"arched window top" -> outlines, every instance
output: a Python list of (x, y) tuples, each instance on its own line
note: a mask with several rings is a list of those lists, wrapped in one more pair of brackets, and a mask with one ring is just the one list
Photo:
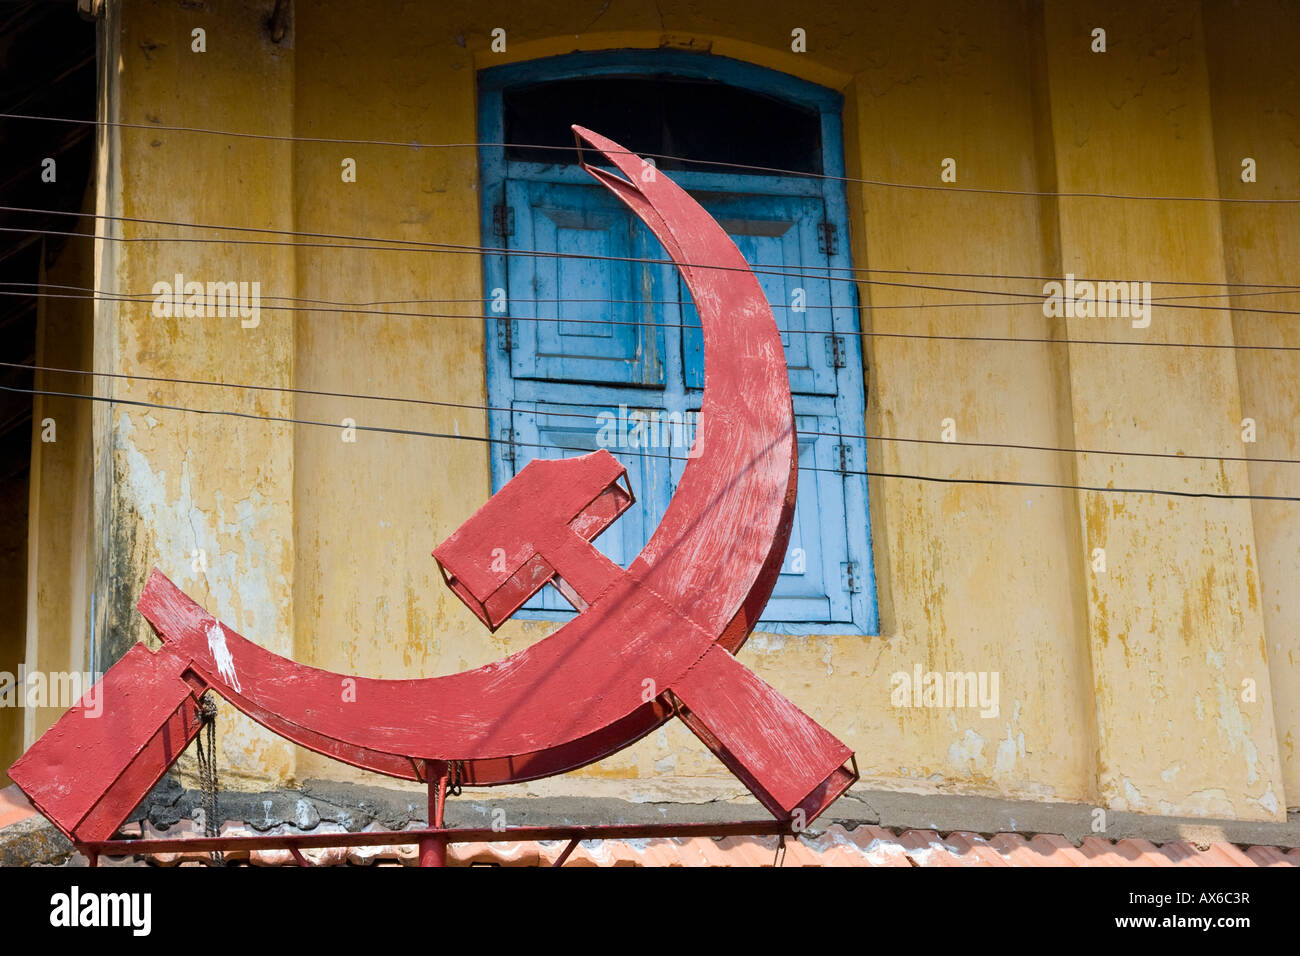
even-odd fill
[(498, 131), (508, 161), (562, 166), (578, 162), (570, 125), (575, 123), (594, 129), (639, 153), (692, 159), (696, 164), (669, 159), (657, 160), (662, 169), (764, 175), (761, 169), (742, 170), (706, 164), (735, 164), (814, 175), (832, 172), (824, 167), (828, 116), (837, 122), (842, 99), (839, 93), (773, 70), (709, 54), (659, 50), (621, 50), (592, 53), (578, 53), (487, 69), (480, 73), (480, 90), (499, 97)]
[[(598, 131), (638, 153), (699, 160), (694, 164), (666, 158), (656, 161), (663, 170), (709, 170), (707, 163), (728, 163), (813, 174), (822, 173), (822, 146), (820, 116), (816, 110), (791, 104), (781, 99), (714, 80), (643, 75), (563, 79), (508, 88), (503, 91), (504, 132), (509, 160), (541, 163), (577, 163), (576, 150), (537, 149), (532, 147), (573, 147), (572, 123)], [(761, 169), (744, 171), (761, 175)]]

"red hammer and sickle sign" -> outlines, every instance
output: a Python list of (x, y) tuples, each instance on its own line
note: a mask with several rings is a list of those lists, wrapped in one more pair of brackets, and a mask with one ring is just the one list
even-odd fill
[(784, 350), (769, 304), (743, 256), (718, 223), (669, 177), (604, 137), (574, 126), (579, 142), (597, 148), (618, 172), (583, 165), (649, 227), (681, 270), (702, 320), (706, 376), (695, 448), (655, 535), (627, 570), (609, 561), (590, 542), (633, 503), (624, 468), (605, 450), (576, 459), (532, 461), (434, 552), (450, 588), (493, 630), (545, 584), (554, 583), (581, 613), (546, 638), (492, 665), (443, 677), (387, 681), (332, 673), (270, 653), (219, 622), (155, 569), (138, 604), (164, 644), (157, 653), (137, 644), (104, 676), (102, 716), (87, 721), (85, 702), (73, 708), (10, 769), (11, 777), (45, 815), (77, 842), (106, 841), (198, 732), (194, 703), (209, 688), (276, 733), (337, 760), (396, 777), (425, 781), (433, 768), (455, 763), (465, 785), (490, 785), (530, 780), (584, 766), (633, 743), (674, 716), (681, 719), (779, 820), (811, 821), (856, 780), (849, 749), (734, 657), (754, 627), (780, 573), (793, 519), (797, 478), (796, 437)]

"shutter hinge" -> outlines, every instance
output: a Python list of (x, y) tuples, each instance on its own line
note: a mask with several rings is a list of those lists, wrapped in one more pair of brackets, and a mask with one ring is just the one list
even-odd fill
[(826, 346), (827, 362), (833, 369), (847, 368), (847, 356), (844, 336), (829, 334), (826, 338)]
[(515, 324), (511, 319), (497, 319), (497, 340), (499, 348), (503, 351), (510, 352), (513, 346), (513, 340), (515, 329)]
[(829, 256), (836, 255), (838, 251), (837, 232), (837, 226), (827, 221), (823, 221), (818, 224), (818, 251)]
[(501, 431), (501, 438), (503, 443), (502, 454), (503, 458), (510, 466), (513, 472), (516, 460), (516, 448), (514, 442), (514, 433), (512, 428), (503, 428)]
[(504, 203), (497, 203), (493, 209), (493, 228), (496, 235), (501, 238), (508, 238), (514, 235), (514, 215), (512, 207)]
[(842, 579), (842, 585), (845, 591), (852, 593), (859, 593), (862, 589), (862, 583), (860, 577), (858, 562), (854, 561), (848, 561), (840, 564)]
[(847, 475), (852, 465), (852, 446), (845, 444), (838, 444), (833, 446), (838, 462), (838, 470), (843, 475)]

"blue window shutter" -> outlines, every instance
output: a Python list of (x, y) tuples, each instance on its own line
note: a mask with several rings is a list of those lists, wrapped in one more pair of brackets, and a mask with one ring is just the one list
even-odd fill
[(837, 472), (836, 436), (837, 422), (833, 416), (796, 415), (796, 427), (799, 431), (799, 473), (795, 520), (785, 561), (764, 617), (773, 621), (852, 622), (849, 594), (842, 586), (840, 565), (848, 560), (843, 476)]
[[(516, 440), (514, 474), (534, 458), (574, 457), (604, 446), (627, 468), (629, 484), (636, 499), (635, 504), (596, 539), (595, 546), (613, 561), (623, 567), (630, 565), (651, 535), (667, 507), (669, 488), (669, 463), (664, 449), (627, 447), (631, 442), (609, 446), (600, 444), (602, 424), (610, 423), (605, 437), (618, 435), (618, 420), (628, 421), (638, 409), (630, 408), (624, 413), (617, 407), (563, 405), (541, 402), (515, 402), (512, 415)], [(552, 587), (548, 587), (524, 607), (530, 610), (572, 610), (571, 605)], [(641, 409), (647, 416), (650, 409)]]
[[(489, 419), (493, 438), (508, 437), (519, 446), (493, 445), (491, 456), (493, 486), (498, 488), (535, 455), (574, 455), (594, 445), (599, 423), (587, 416), (619, 409), (699, 409), (703, 381), (702, 344), (694, 311), (675, 267), (619, 261), (620, 257), (666, 258), (653, 236), (613, 198), (574, 168), (511, 157), (497, 146), (480, 149), (484, 245), (507, 246), (511, 252), (573, 253), (573, 257), (485, 254), (486, 293), (506, 287), (509, 313), (489, 312), (486, 325)], [(868, 510), (864, 432), (865, 395), (856, 285), (829, 279), (852, 266), (843, 183), (709, 170), (672, 173), (726, 228), (755, 270), (783, 334), (800, 437), (800, 482), (795, 522), (783, 569), (760, 626), (784, 633), (877, 633), (878, 623)], [(824, 173), (844, 175), (839, 95), (758, 67), (695, 53), (619, 51), (607, 54), (583, 54), (493, 68), (480, 75), (480, 139), (487, 144), (504, 142), (501, 89), (543, 78), (678, 72), (748, 87), (816, 109), (821, 115)], [(685, 461), (685, 450), (645, 449), (609, 448), (628, 468), (638, 503), (597, 541), (597, 547), (626, 567), (659, 523)], [(563, 598), (551, 591), (523, 616), (560, 621), (574, 615)], [(795, 289), (802, 289), (804, 311), (795, 311)]]
[[(796, 426), (799, 431), (799, 482), (794, 523), (782, 570), (763, 620), (772, 623), (852, 623), (851, 592), (845, 588), (843, 566), (848, 560), (844, 486), (846, 479), (840, 473), (836, 417), (796, 413)], [(515, 446), (512, 475), (535, 457), (553, 458), (573, 456), (607, 446), (629, 470), (629, 481), (638, 501), (596, 541), (597, 547), (620, 566), (629, 566), (660, 522), (686, 464), (689, 435), (680, 447), (636, 447), (618, 432), (639, 411), (648, 418), (655, 409), (568, 405), (540, 402), (516, 402), (512, 413)], [(570, 611), (570, 605), (555, 591), (549, 588), (525, 607), (537, 611)], [(603, 424), (607, 429), (603, 437), (614, 444), (601, 444)]]
[[(785, 346), (792, 393), (835, 395), (837, 388), (835, 365), (826, 341), (831, 329), (829, 260), (821, 230), (825, 215), (822, 200), (803, 197), (739, 196), (722, 199), (703, 197), (702, 204), (722, 224), (748, 262), (756, 266), (756, 276), (772, 308)], [(683, 282), (678, 286), (683, 303), (683, 350), (687, 387), (703, 387), (702, 339), (698, 316)]]
[(643, 302), (649, 265), (618, 259), (645, 258), (654, 237), (615, 199), (598, 188), (511, 180), (506, 188), (507, 222), (513, 220), (513, 233), (508, 237), (510, 249), (560, 255), (510, 256), (508, 264), (508, 315), (526, 320), (512, 322), (511, 373), (516, 378), (586, 382), (601, 384), (663, 386), (663, 329), (657, 325), (654, 307)]
[[(841, 564), (848, 562), (848, 532), (845, 517), (845, 477), (838, 472), (837, 421), (834, 415), (800, 414), (800, 408), (805, 402), (795, 397), (795, 424), (799, 433), (798, 488), (794, 520), (782, 570), (761, 621), (769, 623), (853, 623), (851, 595), (842, 588)], [(676, 488), (686, 465), (684, 457), (671, 460), (672, 491)]]

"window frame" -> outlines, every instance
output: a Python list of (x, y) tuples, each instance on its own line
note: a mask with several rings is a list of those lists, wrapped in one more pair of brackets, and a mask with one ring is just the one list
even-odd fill
[[(762, 93), (817, 110), (821, 124), (823, 176), (784, 176), (673, 171), (673, 179), (686, 190), (778, 196), (810, 196), (823, 200), (827, 221), (837, 226), (838, 240), (827, 258), (831, 274), (852, 269), (841, 119), (843, 97), (837, 92), (773, 70), (711, 54), (664, 50), (620, 50), (557, 56), (485, 69), (479, 72), (478, 136), (482, 144), (504, 144), (503, 91), (510, 87), (583, 76), (656, 75), (712, 80)], [(848, 474), (843, 479), (846, 557), (859, 563), (860, 590), (848, 593), (851, 622), (760, 622), (755, 631), (795, 635), (879, 635), (879, 618), (866, 476)], [(834, 401), (835, 417), (850, 436), (864, 431), (866, 371), (863, 362), (856, 283), (831, 281), (831, 333), (843, 339), (845, 366), (837, 369)], [(488, 388), (490, 436), (515, 441), (510, 408), (516, 400), (538, 402), (538, 397), (517, 396), (510, 361), (492, 360), (507, 353), (500, 343), (505, 330), (491, 312), (491, 289), (508, 287), (505, 251), (483, 253), (485, 320), (485, 372)], [(500, 248), (493, 217), (495, 205), (504, 201), (509, 179), (589, 185), (591, 180), (581, 168), (506, 160), (504, 145), (484, 145), (479, 148), (481, 226), (485, 250)], [(645, 392), (637, 387), (555, 383), (547, 404), (600, 405), (608, 390), (632, 407)], [(513, 446), (497, 441), (490, 445), (490, 466), (494, 491), (514, 472)], [(865, 470), (865, 440), (848, 438), (850, 472)], [(515, 614), (519, 619), (557, 621), (570, 620), (573, 613), (525, 609)], [(859, 523), (847, 520), (853, 514), (861, 515)]]

